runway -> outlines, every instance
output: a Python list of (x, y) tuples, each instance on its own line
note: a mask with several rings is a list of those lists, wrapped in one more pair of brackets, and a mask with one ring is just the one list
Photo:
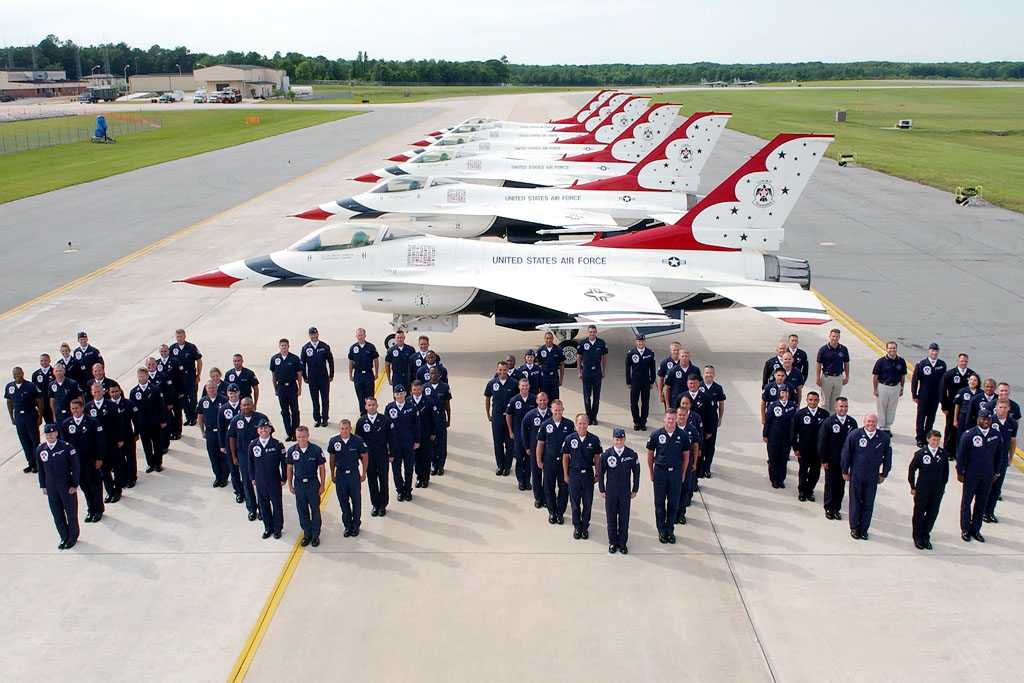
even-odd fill
[[(781, 681), (1014, 680), (1021, 663), (1015, 635), (1024, 624), (1021, 596), (1012, 587), (1024, 577), (1024, 480), (1015, 469), (1008, 476), (998, 525), (985, 525), (986, 544), (960, 542), (957, 523), (959, 486), (951, 480), (929, 554), (913, 549), (906, 467), (913, 449), (913, 406), (906, 397), (900, 405), (892, 475), (879, 489), (870, 542), (852, 541), (846, 523), (825, 520), (820, 505), (796, 501), (794, 463), (785, 491), (768, 486), (757, 414), (761, 365), (790, 327), (748, 309), (692, 315), (680, 338), (698, 363), (714, 362), (728, 398), (714, 478), (704, 482), (674, 547), (657, 543), (646, 465), (633, 507), (629, 557), (607, 555), (603, 508), (596, 497), (590, 541), (573, 541), (570, 526), (551, 526), (511, 478), (496, 478), (481, 391), (498, 358), (538, 345), (541, 335), (495, 328), (487, 318), (464, 317), (456, 333), (431, 338), (452, 374), (453, 414), (448, 471), (408, 503), (391, 503), (388, 518), (370, 518), (365, 494), (361, 536), (343, 539), (337, 501), (327, 501), (322, 547), (304, 550), (245, 672), (250, 681), (368, 676), (425, 680), (704, 680)], [(227, 490), (213, 489), (205, 449), (195, 427), (171, 448), (162, 474), (147, 475), (95, 525), (84, 525), (79, 546), (63, 554), (35, 479), (21, 473), (22, 458), (12, 426), (1, 427), (0, 577), (8, 587), (0, 636), (5, 679), (37, 679), (72, 669), (83, 680), (208, 680), (230, 676), (299, 533), (292, 498), (285, 493), (285, 538), (265, 541)], [(0, 320), (0, 366), (34, 368), (36, 355), (87, 329), (115, 378), (130, 387), (135, 368), (181, 325), (203, 353), (205, 366), (229, 366), (231, 353), (242, 352), (265, 389), (259, 408), (280, 426), (266, 363), (281, 335), (300, 345), (312, 323), (340, 359), (359, 325), (379, 348), (390, 318), (361, 312), (352, 293), (341, 288), (227, 292), (174, 285), (169, 280), (285, 246), (315, 226), (285, 216), (365, 186), (347, 181), (432, 129), (476, 114), (528, 121), (564, 116), (587, 94), (541, 94), (439, 102), (378, 118), (379, 130), (320, 160), (315, 173), (293, 172), (234, 198), (239, 207), (208, 207), (167, 226), (147, 226), (129, 252), (206, 220), (192, 230), (54, 297)], [(976, 344), (971, 366), (1002, 379), (1016, 371), (959, 311), (948, 283), (958, 269), (943, 244), (1009, 264), (973, 242), (1016, 245), (1009, 234), (1021, 217), (994, 209), (958, 209), (940, 192), (861, 170), (821, 164), (788, 224), (784, 253), (811, 259), (817, 288), (871, 331), (926, 347), (936, 334), (948, 362), (960, 341)], [(629, 423), (621, 366), (629, 333), (608, 331), (609, 366), (597, 435), (609, 446), (611, 428)], [(849, 395), (856, 418), (874, 409), (869, 372), (877, 352), (844, 328), (854, 362)], [(760, 145), (754, 139), (727, 131), (705, 171), (704, 192)], [(340, 417), (356, 418), (352, 387), (342, 376), (332, 387), (332, 428), (314, 430), (314, 441), (324, 444)], [(307, 130), (310, 148), (360, 122), (375, 113)], [(579, 382), (567, 371), (563, 397), (570, 415), (582, 408)], [(127, 192), (144, 193), (154, 180), (141, 171), (117, 177)], [(809, 353), (824, 342), (827, 328), (798, 329)], [(47, 194), (53, 209), (72, 213), (77, 194)], [(215, 173), (215, 155), (250, 154), (237, 147), (194, 158)], [(932, 299), (922, 274), (945, 267)], [(1007, 287), (1001, 268), (983, 269), (992, 288)], [(871, 255), (873, 246), (887, 247), (888, 270)], [(643, 438), (630, 430), (626, 443), (643, 453)], [(656, 339), (650, 345), (663, 358), (669, 339)], [(913, 252), (913, 245), (938, 229), (942, 234)], [(877, 278), (891, 278), (891, 293), (881, 290)], [(1, 262), (14, 268), (16, 257), (5, 250)], [(56, 636), (75, 647), (54, 648)], [(17, 303), (39, 295), (25, 289)], [(904, 348), (909, 363), (918, 349)]]

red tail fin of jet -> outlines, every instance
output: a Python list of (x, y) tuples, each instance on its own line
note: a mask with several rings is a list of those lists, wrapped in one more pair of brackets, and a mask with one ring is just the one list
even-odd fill
[(830, 135), (783, 134), (776, 137), (709, 194), (702, 199), (675, 224), (592, 240), (587, 246), (622, 248), (710, 250), (735, 250), (746, 248), (774, 251), (780, 247), (784, 233), (783, 225), (825, 151), (834, 138)]
[(603, 102), (616, 91), (612, 89), (606, 89), (600, 91), (595, 95), (572, 116), (557, 120), (549, 120), (548, 123), (557, 124), (573, 124), (580, 123), (587, 118), (592, 111), (597, 108), (598, 105)]

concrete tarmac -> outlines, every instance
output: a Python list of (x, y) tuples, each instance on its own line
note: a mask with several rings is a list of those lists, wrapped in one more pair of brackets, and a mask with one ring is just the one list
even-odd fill
[[(818, 503), (796, 501), (794, 463), (785, 491), (768, 485), (757, 403), (761, 365), (791, 327), (747, 309), (692, 315), (681, 339), (699, 363), (714, 362), (728, 397), (713, 479), (703, 481), (676, 545), (660, 545), (653, 525), (651, 485), (645, 467), (632, 514), (629, 557), (607, 555), (603, 506), (597, 496), (589, 541), (573, 541), (570, 526), (552, 526), (512, 478), (496, 477), (481, 391), (498, 358), (538, 345), (540, 334), (495, 328), (487, 318), (465, 317), (456, 333), (432, 338), (451, 373), (454, 412), (447, 472), (407, 503), (391, 502), (387, 518), (370, 518), (365, 490), (361, 536), (344, 540), (336, 500), (327, 501), (322, 547), (305, 551), (248, 669), (250, 680), (368, 675), (416, 679), (661, 680), (1013, 680), (1021, 664), (1015, 634), (1022, 628), (1022, 600), (1013, 587), (1024, 575), (1024, 485), (1016, 469), (1009, 473), (997, 525), (985, 525), (986, 545), (958, 540), (959, 485), (950, 481), (929, 554), (912, 547), (906, 469), (912, 450), (913, 406), (905, 397), (898, 412), (893, 473), (879, 489), (870, 542), (851, 540), (846, 521), (827, 521)], [(171, 447), (163, 473), (146, 475), (95, 525), (83, 525), (79, 546), (62, 553), (43, 496), (23, 465), (12, 426), (1, 427), (0, 576), (8, 587), (0, 636), (0, 657), (10, 680), (38, 679), (72, 669), (84, 680), (206, 680), (227, 678), (299, 534), (292, 497), (285, 491), (285, 538), (262, 540), (228, 490), (213, 489), (205, 448), (195, 427)], [(259, 409), (281, 425), (266, 363), (282, 334), (301, 346), (307, 326), (315, 323), (340, 360), (360, 324), (378, 347), (390, 329), (388, 316), (363, 313), (346, 288), (222, 292), (173, 284), (169, 280), (284, 246), (312, 227), (284, 216), (359, 186), (345, 182), (412, 140), (384, 139), (278, 192), (268, 193), (62, 295), (0, 321), (0, 367), (34, 367), (34, 356), (86, 328), (117, 380), (131, 387), (135, 368), (181, 325), (203, 353), (206, 366), (228, 367), (232, 353), (242, 352), (263, 383)], [(417, 134), (474, 114), (532, 121), (566, 114), (571, 107), (551, 94), (461, 101), (417, 124)], [(612, 426), (630, 427), (621, 364), (631, 340), (626, 331), (607, 331), (610, 358), (597, 433), (607, 447)], [(848, 394), (857, 419), (874, 408), (866, 362), (875, 352), (845, 329), (843, 338), (857, 362)], [(832, 195), (825, 161), (792, 216), (807, 225)], [(314, 430), (314, 441), (325, 443), (341, 417), (356, 418), (352, 387), (341, 372), (332, 389), (332, 428)], [(582, 409), (579, 382), (569, 370), (562, 393), (570, 415)], [(826, 327), (798, 329), (809, 353), (825, 342)], [(729, 134), (719, 146), (741, 157), (740, 140)], [(645, 439), (629, 430), (626, 443), (642, 453)], [(650, 343), (663, 358), (668, 338)], [(299, 399), (304, 420), (310, 419), (308, 398)], [(784, 253), (805, 254), (793, 247), (791, 228)], [(813, 217), (797, 215), (811, 201)], [(845, 182), (855, 194), (858, 176)], [(822, 290), (842, 307), (851, 304)]]

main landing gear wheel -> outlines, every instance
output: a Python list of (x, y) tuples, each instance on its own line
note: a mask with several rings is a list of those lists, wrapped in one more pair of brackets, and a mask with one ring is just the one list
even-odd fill
[(396, 335), (393, 333), (386, 336), (384, 342), (384, 348), (387, 349), (391, 347), (394, 343), (394, 340)]
[(564, 364), (566, 368), (573, 368), (577, 367), (578, 359), (577, 345), (575, 341), (571, 340), (560, 341), (559, 344), (564, 354)]

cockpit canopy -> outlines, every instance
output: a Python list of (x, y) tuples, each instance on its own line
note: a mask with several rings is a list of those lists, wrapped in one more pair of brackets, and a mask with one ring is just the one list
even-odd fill
[(408, 163), (437, 163), (451, 160), (455, 156), (454, 153), (443, 151), (432, 151), (428, 150), (414, 158)]
[(373, 193), (394, 193), (421, 190), (427, 187), (431, 187), (448, 184), (452, 184), (456, 181), (444, 178), (432, 178), (413, 176), (405, 176), (403, 177), (389, 179), (375, 186), (370, 192)]
[(375, 227), (366, 227), (344, 224), (323, 228), (311, 233), (288, 248), (293, 251), (313, 252), (334, 251), (360, 248), (370, 246), (379, 241), (384, 242), (392, 240), (423, 236), (424, 234), (410, 229), (391, 226)]
[(488, 117), (473, 117), (466, 120), (460, 125), (479, 125), (496, 121), (497, 119), (492, 118)]

